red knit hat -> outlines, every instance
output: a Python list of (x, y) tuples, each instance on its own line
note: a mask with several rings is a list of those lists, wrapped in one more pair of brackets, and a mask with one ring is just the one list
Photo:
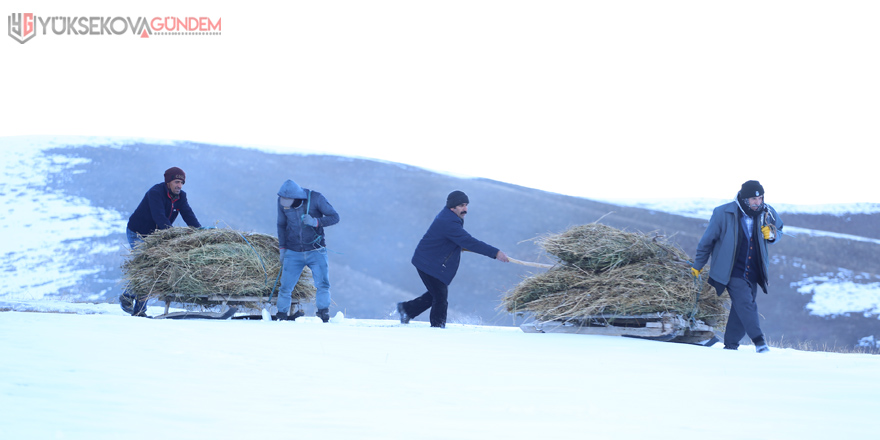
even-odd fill
[(180, 179), (185, 184), (185, 172), (181, 169), (177, 167), (171, 167), (165, 171), (164, 175), (165, 183), (168, 183), (176, 179)]

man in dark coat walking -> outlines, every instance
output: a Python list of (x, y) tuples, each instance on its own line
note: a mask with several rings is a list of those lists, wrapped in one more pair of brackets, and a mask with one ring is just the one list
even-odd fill
[(779, 242), (782, 234), (783, 223), (774, 209), (764, 203), (764, 188), (758, 181), (750, 180), (743, 184), (734, 201), (715, 208), (709, 222), (707, 229), (698, 244), (694, 264), (690, 271), (694, 277), (699, 277), (711, 254), (712, 261), (709, 273), (709, 284), (715, 287), (719, 297), (726, 288), (731, 299), (731, 307), (724, 337), (724, 348), (736, 350), (741, 339), (747, 334), (755, 345), (757, 352), (762, 353), (769, 351), (760, 326), (756, 298), (758, 285), (766, 294), (769, 281), (768, 266), (769, 262), (767, 245)]
[[(189, 227), (202, 227), (188, 203), (186, 194), (182, 189), (186, 179), (184, 171), (177, 167), (171, 167), (164, 172), (164, 183), (158, 183), (148, 190), (135, 210), (130, 217), (127, 226), (126, 234), (132, 251), (143, 238), (157, 230), (170, 228), (179, 214)], [(138, 298), (126, 291), (119, 298), (121, 308), (134, 316), (145, 316), (146, 300)]]
[(417, 246), (411, 261), (417, 269), (419, 275), (427, 289), (426, 293), (410, 301), (398, 303), (397, 308), (401, 323), (406, 324), (413, 318), (430, 308), (430, 323), (432, 327), (445, 327), (447, 317), (448, 299), (448, 286), (453, 279), (459, 266), (462, 251), (466, 250), (505, 262), (510, 261), (504, 252), (473, 237), (463, 228), (464, 218), (467, 213), (469, 199), (463, 191), (454, 191), (448, 195), (446, 206), (435, 217), (429, 228)]

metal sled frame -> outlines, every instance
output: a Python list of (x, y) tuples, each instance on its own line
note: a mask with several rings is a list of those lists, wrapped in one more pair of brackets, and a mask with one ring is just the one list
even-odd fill
[[(154, 317), (161, 319), (176, 319), (196, 318), (203, 317), (209, 319), (230, 319), (239, 308), (234, 306), (248, 303), (265, 303), (276, 304), (277, 300), (277, 295), (270, 300), (265, 297), (225, 295), (219, 294), (189, 295), (171, 294), (158, 295), (158, 300), (165, 302), (165, 307), (164, 314)], [(228, 306), (232, 312), (227, 311), (223, 313), (215, 312), (194, 312), (190, 311), (169, 313), (170, 305), (173, 302), (184, 304), (190, 304), (210, 306)], [(291, 307), (296, 306), (299, 302), (293, 297)]]
[(565, 333), (631, 337), (663, 341), (699, 344), (710, 339), (715, 336), (713, 328), (702, 321), (689, 322), (685, 316), (675, 313), (654, 313), (635, 315), (596, 315), (562, 321), (535, 321), (523, 324), (519, 327), (526, 333)]

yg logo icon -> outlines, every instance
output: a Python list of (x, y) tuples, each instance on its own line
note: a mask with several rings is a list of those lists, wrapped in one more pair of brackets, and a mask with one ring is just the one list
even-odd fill
[(8, 33), (10, 37), (23, 44), (35, 36), (36, 32), (33, 13), (12, 13), (8, 18)]

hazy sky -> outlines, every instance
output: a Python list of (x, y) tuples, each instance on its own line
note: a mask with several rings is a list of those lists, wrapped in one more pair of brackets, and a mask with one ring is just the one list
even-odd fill
[[(880, 140), (880, 7), (877, 2), (749, 1), (379, 1), (267, 2), (155, 1), (135, 6), (113, 2), (5, 2), (0, 39), (4, 103), (0, 108), (0, 135), (88, 135), (175, 139), (380, 158), (462, 175), (480, 176), (566, 194), (605, 199), (731, 198), (745, 179), (760, 179), (771, 203), (823, 203), (880, 202), (877, 180)], [(221, 35), (114, 35), (56, 35), (67, 17), (151, 19), (202, 17), (221, 22)], [(8, 34), (10, 15), (30, 12), (37, 16), (35, 36), (22, 45)]]

